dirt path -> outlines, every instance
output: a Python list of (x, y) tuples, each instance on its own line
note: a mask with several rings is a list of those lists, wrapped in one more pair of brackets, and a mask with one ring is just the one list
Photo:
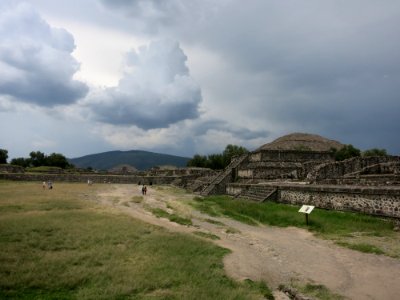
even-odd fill
[[(139, 204), (131, 201), (133, 196), (140, 197), (140, 187), (129, 185), (112, 185), (108, 190), (97, 195), (96, 199), (100, 204), (111, 206), (147, 223), (161, 226), (174, 231), (188, 233), (199, 231), (215, 235), (221, 238), (214, 243), (233, 251), (224, 258), (225, 269), (229, 276), (239, 280), (248, 278), (254, 280), (265, 280), (273, 289), (277, 289), (279, 284), (289, 284), (294, 281), (304, 283), (323, 284), (333, 292), (352, 299), (400, 299), (400, 260), (372, 254), (366, 254), (340, 247), (329, 241), (318, 239), (306, 230), (295, 228), (282, 228), (266, 226), (251, 226), (226, 218), (216, 218), (203, 215), (182, 204), (182, 199), (190, 199), (192, 195), (171, 192), (169, 187), (155, 189), (150, 187), (147, 194)], [(183, 226), (164, 219), (155, 218), (148, 210), (149, 207), (154, 208), (158, 207), (171, 212), (175, 211), (192, 219), (193, 226)]]

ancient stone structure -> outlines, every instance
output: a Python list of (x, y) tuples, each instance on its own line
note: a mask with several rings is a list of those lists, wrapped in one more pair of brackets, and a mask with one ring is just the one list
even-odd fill
[[(356, 211), (370, 214), (400, 218), (400, 157), (394, 156), (372, 157), (359, 157), (339, 162), (335, 162), (331, 148), (339, 149), (344, 146), (338, 142), (326, 139), (317, 135), (299, 134), (292, 134), (278, 139), (257, 149), (249, 154), (233, 159), (229, 166), (200, 191), (202, 195), (217, 194), (226, 194), (237, 197), (260, 201), (269, 200), (299, 205), (309, 204), (328, 209)], [(347, 187), (343, 184), (352, 184)]]
[(261, 202), (267, 200), (296, 205), (300, 206), (305, 204), (309, 205), (313, 205), (319, 208), (358, 212), (381, 216), (400, 218), (400, 188), (390, 187), (355, 186), (329, 185), (315, 185), (287, 183), (239, 184), (241, 183), (232, 183), (227, 185), (226, 190), (227, 194)]
[(203, 195), (224, 193), (226, 188), (229, 183), (237, 183), (256, 184), (270, 181), (283, 180), (287, 180), (296, 181), (305, 180), (308, 174), (317, 166), (326, 163), (334, 162), (333, 152), (327, 150), (334, 147), (339, 150), (343, 145), (338, 142), (326, 139), (317, 135), (299, 134), (292, 134), (280, 138), (268, 144), (264, 145), (252, 152), (233, 159), (230, 165), (207, 186), (201, 192)]
[(81, 182), (85, 183), (89, 180), (93, 183), (112, 183), (135, 184), (145, 184), (149, 185), (154, 184), (172, 184), (174, 181), (179, 183), (184, 179), (179, 176), (151, 176), (129, 175), (112, 175), (108, 174), (104, 175), (98, 174), (73, 174), (69, 173), (61, 174), (50, 174), (28, 173), (0, 173), (0, 180), (30, 181), (36, 181), (39, 183), (45, 181), (51, 181), (55, 183), (60, 182)]
[(332, 162), (333, 160), (332, 152), (324, 151), (318, 151), (302, 150), (298, 151), (294, 150), (270, 150), (262, 149), (251, 153), (248, 155), (247, 162), (240, 165), (237, 170), (237, 176), (238, 180), (245, 180), (252, 179), (253, 182), (262, 181), (273, 179), (304, 179), (313, 167), (328, 162)]
[(344, 145), (336, 141), (325, 138), (318, 135), (305, 133), (293, 133), (281, 137), (277, 139), (258, 148), (256, 152), (260, 150), (287, 150), (306, 151), (325, 152), (329, 151), (333, 148), (337, 149), (337, 150), (341, 149)]
[(89, 180), (94, 183), (116, 183), (139, 184), (145, 184), (149, 185), (154, 184), (174, 184), (185, 188), (190, 186), (199, 178), (212, 178), (216, 173), (215, 171), (203, 168), (180, 168), (157, 170), (151, 170), (147, 172), (143, 171), (126, 174), (112, 174), (108, 173), (104, 174), (97, 174), (92, 172), (88, 173), (69, 173), (67, 172), (58, 174), (46, 173), (38, 173), (24, 172), (22, 168), (17, 167), (18, 172), (13, 172), (14, 168), (8, 168), (9, 172), (0, 172), (0, 180), (33, 181), (41, 182), (50, 180), (54, 182), (86, 182)]
[(400, 218), (400, 157), (396, 156), (364, 157), (358, 157), (339, 162), (334, 161), (332, 148), (340, 149), (343, 144), (315, 135), (297, 133), (282, 137), (247, 154), (233, 158), (230, 164), (225, 170), (218, 172), (209, 169), (199, 168), (156, 168), (146, 171), (127, 172), (116, 175), (106, 174), (83, 173), (79, 174), (66, 173), (60, 174), (35, 174), (23, 173), (23, 170), (10, 168), (0, 173), (0, 179), (46, 181), (86, 182), (89, 180), (95, 183), (168, 184), (173, 184), (203, 195), (218, 194), (225, 194), (257, 201), (264, 201), (268, 200), (298, 205), (309, 204), (321, 208), (354, 211), (376, 215)]
[(136, 168), (130, 165), (126, 164), (122, 164), (114, 167), (107, 171), (110, 173), (117, 174), (121, 174), (125, 175), (129, 174), (133, 174), (138, 171)]
[[(375, 175), (383, 178), (390, 177), (394, 178), (398, 175), (400, 175), (400, 157), (396, 156), (380, 156), (376, 157), (357, 157), (338, 162), (332, 162), (321, 164), (312, 169), (307, 175), (307, 180), (311, 182), (324, 183), (329, 182), (334, 183), (336, 179), (338, 183), (342, 179), (352, 179), (354, 180), (362, 178), (365, 180), (359, 182), (360, 184), (364, 183), (368, 183), (369, 175)], [(375, 176), (371, 176), (371, 180)]]
[(6, 164), (0, 164), (0, 173), (24, 173), (24, 168), (19, 166), (10, 165)]

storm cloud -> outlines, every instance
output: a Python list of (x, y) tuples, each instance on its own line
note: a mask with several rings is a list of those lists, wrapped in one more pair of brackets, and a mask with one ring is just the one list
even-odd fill
[(16, 4), (7, 1), (0, 4), (0, 37), (0, 94), (11, 96), (15, 100), (35, 104), (41, 106), (52, 106), (72, 103), (86, 95), (88, 88), (84, 83), (74, 80), (72, 77), (79, 68), (79, 63), (70, 55), (75, 47), (73, 37), (66, 30), (52, 27), (43, 20), (33, 7), (25, 3)]
[(88, 100), (87, 105), (93, 113), (95, 119), (101, 122), (117, 125), (134, 125), (143, 129), (163, 128), (180, 121), (187, 119), (193, 119), (199, 117), (198, 106), (202, 99), (201, 90), (190, 76), (189, 71), (185, 63), (187, 58), (177, 42), (169, 40), (152, 41), (148, 46), (141, 46), (138, 52), (133, 50), (126, 57), (126, 71), (118, 86), (100, 91), (95, 94)]
[[(216, 72), (198, 76), (195, 68), (207, 69), (193, 65), (193, 74), (198, 77), (204, 93), (204, 109), (215, 116), (219, 115), (223, 121), (234, 123), (232, 119), (240, 117), (245, 124), (264, 124), (274, 137), (295, 131), (304, 131), (320, 134), (362, 147), (386, 147), (395, 151), (400, 151), (396, 132), (400, 131), (400, 123), (395, 121), (397, 113), (400, 109), (400, 67), (396, 62), (400, 61), (400, 41), (398, 31), (400, 24), (400, 5), (398, 1), (386, 0), (382, 2), (366, 1), (254, 1), (244, 4), (239, 1), (221, 1), (216, 5), (194, 1), (184, 1), (176, 0), (167, 2), (131, 0), (132, 1), (103, 1), (108, 7), (118, 11), (133, 22), (139, 20), (148, 25), (147, 31), (141, 27), (136, 28), (149, 35), (172, 35), (191, 48), (200, 48), (218, 58), (217, 64), (224, 67), (223, 71), (205, 60), (198, 64), (207, 65)], [(378, 132), (384, 133), (384, 140)], [(372, 139), (370, 132), (376, 133)]]
[[(75, 117), (87, 124), (87, 135), (109, 147), (123, 149), (143, 149), (184, 155), (217, 153), (230, 143), (254, 149), (282, 135), (294, 132), (309, 132), (355, 146), (363, 150), (376, 147), (385, 148), (392, 154), (400, 153), (398, 114), (400, 110), (400, 42), (398, 30), (400, 26), (400, 2), (396, 0), (326, 0), (269, 1), (209, 0), (88, 0), (81, 3), (77, 0), (57, 2), (48, 0), (33, 0), (29, 2), (41, 15), (21, 0), (1, 1), (0, 34), (0, 111), (3, 115), (19, 113), (31, 103), (53, 108), (41, 111), (45, 114), (55, 111), (66, 120)], [(135, 49), (126, 54), (121, 68), (121, 58), (130, 49)], [(89, 93), (87, 86), (76, 78), (86, 81), (90, 88)], [(80, 61), (83, 69), (77, 73)], [(55, 28), (54, 24), (67, 30)]]

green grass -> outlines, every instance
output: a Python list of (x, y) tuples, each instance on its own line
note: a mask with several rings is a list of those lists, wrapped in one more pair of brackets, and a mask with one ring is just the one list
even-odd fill
[(225, 226), (225, 224), (219, 221), (207, 218), (208, 219), (205, 219), (206, 222), (216, 225), (221, 226)]
[(109, 212), (103, 207), (95, 205), (95, 201), (87, 201), (95, 190), (107, 189), (110, 185), (97, 185), (90, 188), (83, 184), (56, 184), (53, 191), (42, 191), (40, 183), (3, 182), (0, 185), (0, 265), (0, 299), (260, 299), (269, 289), (262, 283), (238, 283), (227, 277), (224, 272), (222, 260), (228, 251), (209, 242), (187, 235), (172, 233), (136, 220), (128, 216)]
[(366, 253), (380, 254), (384, 254), (385, 253), (383, 250), (376, 246), (364, 243), (351, 243), (339, 241), (337, 244), (351, 249)]
[(394, 225), (393, 221), (357, 213), (332, 211), (318, 209), (314, 209), (312, 213), (309, 217), (309, 226), (306, 225), (304, 214), (298, 213), (299, 207), (295, 206), (271, 202), (257, 203), (241, 199), (234, 199), (228, 196), (212, 196), (203, 198), (195, 198), (190, 202), (192, 206), (204, 213), (214, 216), (225, 216), (251, 225), (264, 224), (283, 227), (293, 226), (303, 228), (310, 230), (322, 237), (339, 241), (340, 245), (359, 251), (381, 254), (382, 253), (396, 257), (398, 256), (399, 249), (393, 246), (394, 250), (390, 254), (382, 250), (377, 245), (367, 245), (370, 243), (350, 243), (347, 241), (340, 243), (342, 239), (348, 238), (352, 238), (357, 235), (360, 236), (378, 239), (386, 238), (398, 240), (393, 230)]
[(244, 282), (249, 286), (258, 290), (263, 294), (264, 299), (273, 300), (274, 298), (272, 292), (268, 286), (263, 282), (255, 282), (249, 279), (246, 279)]
[(185, 225), (189, 226), (192, 225), (192, 221), (191, 220), (187, 218), (181, 217), (175, 214), (171, 214), (164, 210), (160, 208), (152, 208), (151, 211), (154, 215), (160, 218), (166, 218), (172, 222), (179, 223), (177, 224)]
[(388, 233), (393, 231), (393, 223), (389, 221), (366, 215), (354, 213), (323, 210), (321, 209), (315, 209), (309, 217), (309, 226), (306, 226), (304, 214), (298, 213), (299, 207), (271, 202), (257, 203), (239, 199), (233, 199), (227, 196), (213, 196), (192, 202), (192, 205), (204, 213), (217, 216), (226, 216), (251, 225), (255, 225), (259, 223), (282, 227), (293, 226), (307, 228), (313, 231), (323, 234), (337, 233), (346, 234), (354, 232), (378, 232), (381, 234)]
[(63, 171), (63, 169), (59, 167), (44, 166), (41, 166), (37, 167), (31, 167), (26, 169), (27, 172), (32, 172), (47, 173)]
[(305, 294), (309, 296), (311, 296), (317, 299), (326, 300), (340, 300), (345, 299), (343, 296), (333, 293), (326, 287), (324, 285), (320, 285), (310, 284), (311, 283), (299, 288), (300, 291)]
[(220, 238), (216, 235), (209, 233), (203, 232), (197, 231), (199, 232), (194, 232), (194, 234), (199, 236), (202, 237), (214, 240), (219, 240)]
[(282, 285), (284, 284), (279, 285), (279, 290), (280, 290), (289, 294), (290, 299), (302, 299), (306, 297), (308, 299), (331, 300), (341, 300), (348, 299), (340, 295), (332, 292), (325, 286), (320, 284), (316, 284), (310, 283), (304, 284), (294, 281), (288, 286)]

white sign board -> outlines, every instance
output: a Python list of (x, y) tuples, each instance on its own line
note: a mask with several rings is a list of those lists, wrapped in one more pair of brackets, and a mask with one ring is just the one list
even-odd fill
[(300, 208), (299, 212), (307, 214), (310, 214), (314, 208), (315, 206), (308, 205), (304, 205)]

